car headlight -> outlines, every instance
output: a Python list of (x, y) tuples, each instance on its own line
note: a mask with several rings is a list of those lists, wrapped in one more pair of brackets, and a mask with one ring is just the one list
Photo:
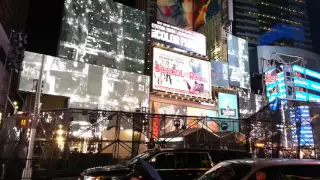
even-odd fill
[(83, 180), (102, 180), (102, 178), (100, 177), (96, 177), (84, 176)]

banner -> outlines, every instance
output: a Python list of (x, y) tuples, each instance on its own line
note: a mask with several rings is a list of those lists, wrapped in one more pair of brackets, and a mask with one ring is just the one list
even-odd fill
[(186, 29), (191, 30), (193, 29), (193, 1), (191, 0), (181, 1), (183, 0), (157, 0), (157, 20), (162, 21), (175, 26)]
[(227, 87), (229, 87), (229, 70), (228, 63), (220, 61), (211, 61), (211, 70), (212, 82), (212, 86)]
[(201, 55), (206, 55), (206, 37), (203, 35), (199, 33), (182, 29), (176, 27), (159, 21), (156, 22), (158, 23), (152, 23), (151, 26), (151, 39), (158, 42), (162, 43), (166, 45), (170, 45), (178, 48), (184, 50), (189, 51), (200, 54)]
[(184, 94), (192, 96), (207, 98), (211, 98), (211, 71), (210, 62), (205, 61), (163, 50), (158, 48), (154, 48), (153, 61), (153, 88), (158, 90)]
[(249, 89), (250, 87), (250, 75), (249, 62), (248, 43), (246, 40), (230, 35), (228, 35), (228, 53), (229, 73), (229, 82), (231, 86), (235, 86), (237, 87)]

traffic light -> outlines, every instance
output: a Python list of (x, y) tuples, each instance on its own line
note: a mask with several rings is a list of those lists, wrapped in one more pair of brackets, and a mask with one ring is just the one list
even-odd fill
[(21, 129), (22, 127), (23, 129), (27, 127), (27, 120), (26, 119), (22, 119), (20, 125), (21, 125)]
[(12, 34), (10, 40), (9, 52), (7, 56), (7, 64), (6, 68), (8, 71), (17, 73), (22, 71), (23, 69), (23, 65), (22, 63), (24, 58), (25, 52), (25, 46), (27, 43), (26, 39), (27, 37), (26, 35), (20, 32), (19, 33), (12, 31)]

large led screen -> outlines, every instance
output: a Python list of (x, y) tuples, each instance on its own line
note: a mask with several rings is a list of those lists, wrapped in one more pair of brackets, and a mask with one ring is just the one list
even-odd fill
[(153, 57), (153, 89), (158, 90), (176, 93), (186, 94), (187, 95), (207, 98), (211, 98), (211, 69), (210, 62), (205, 61), (175, 53), (163, 50), (158, 48), (154, 48)]
[(248, 41), (239, 38), (232, 35), (228, 35), (228, 53), (229, 73), (229, 82), (231, 86), (234, 86), (248, 89), (249, 87), (250, 89), (250, 77), (249, 60), (248, 45)]
[(157, 20), (185, 29), (192, 30), (193, 28), (193, 0), (157, 0)]
[[(141, 75), (105, 67), (101, 67), (79, 62), (71, 61), (60, 58), (49, 56), (45, 56), (44, 71), (43, 78), (44, 84), (43, 93), (45, 94), (69, 97), (69, 108), (80, 108), (116, 110), (133, 111), (141, 105), (147, 107), (149, 103), (149, 86), (150, 80), (148, 76)], [(33, 80), (38, 78), (41, 65), (42, 55), (30, 52), (26, 52), (23, 67), (24, 69), (21, 73), (19, 88), (20, 91), (32, 92), (33, 84)]]
[(251, 116), (255, 113), (259, 111), (263, 106), (263, 99), (261, 95), (254, 94), (250, 93), (247, 93), (242, 91), (238, 93), (239, 107), (239, 117), (242, 118), (247, 118)]
[(136, 9), (117, 3), (112, 0), (105, 0), (101, 1), (97, 0), (84, 1), (80, 0), (67, 0), (64, 4), (64, 14), (62, 22), (62, 29), (60, 41), (59, 56), (66, 59), (79, 61), (97, 65), (100, 65), (126, 71), (142, 73), (144, 69), (145, 51), (145, 44), (144, 46), (146, 28), (145, 13)]
[(214, 15), (221, 10), (221, 0), (194, 0), (194, 29), (198, 30), (197, 29), (199, 28), (208, 21), (211, 20)]
[[(219, 113), (219, 118), (234, 119), (238, 119), (238, 106), (237, 95), (232, 94), (220, 93), (218, 95)], [(239, 131), (239, 122), (237, 122), (230, 120), (229, 121), (227, 120), (225, 121), (221, 120), (220, 123), (224, 123), (227, 124), (227, 130), (225, 131)]]
[(225, 87), (229, 87), (229, 68), (228, 63), (220, 61), (211, 61), (211, 70), (212, 82), (212, 86)]

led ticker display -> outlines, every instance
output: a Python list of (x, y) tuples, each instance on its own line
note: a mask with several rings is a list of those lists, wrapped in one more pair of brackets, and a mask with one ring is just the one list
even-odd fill
[(296, 72), (309, 76), (320, 80), (320, 73), (313, 71), (309, 69), (307, 69), (297, 65), (293, 65), (292, 68), (293, 72)]
[(297, 77), (295, 77), (294, 80), (295, 86), (301, 87), (304, 88), (315, 91), (320, 92), (320, 83), (319, 83), (309, 80)]
[(306, 92), (296, 91), (296, 100), (305, 101), (307, 101), (320, 102), (320, 96), (312, 94)]

